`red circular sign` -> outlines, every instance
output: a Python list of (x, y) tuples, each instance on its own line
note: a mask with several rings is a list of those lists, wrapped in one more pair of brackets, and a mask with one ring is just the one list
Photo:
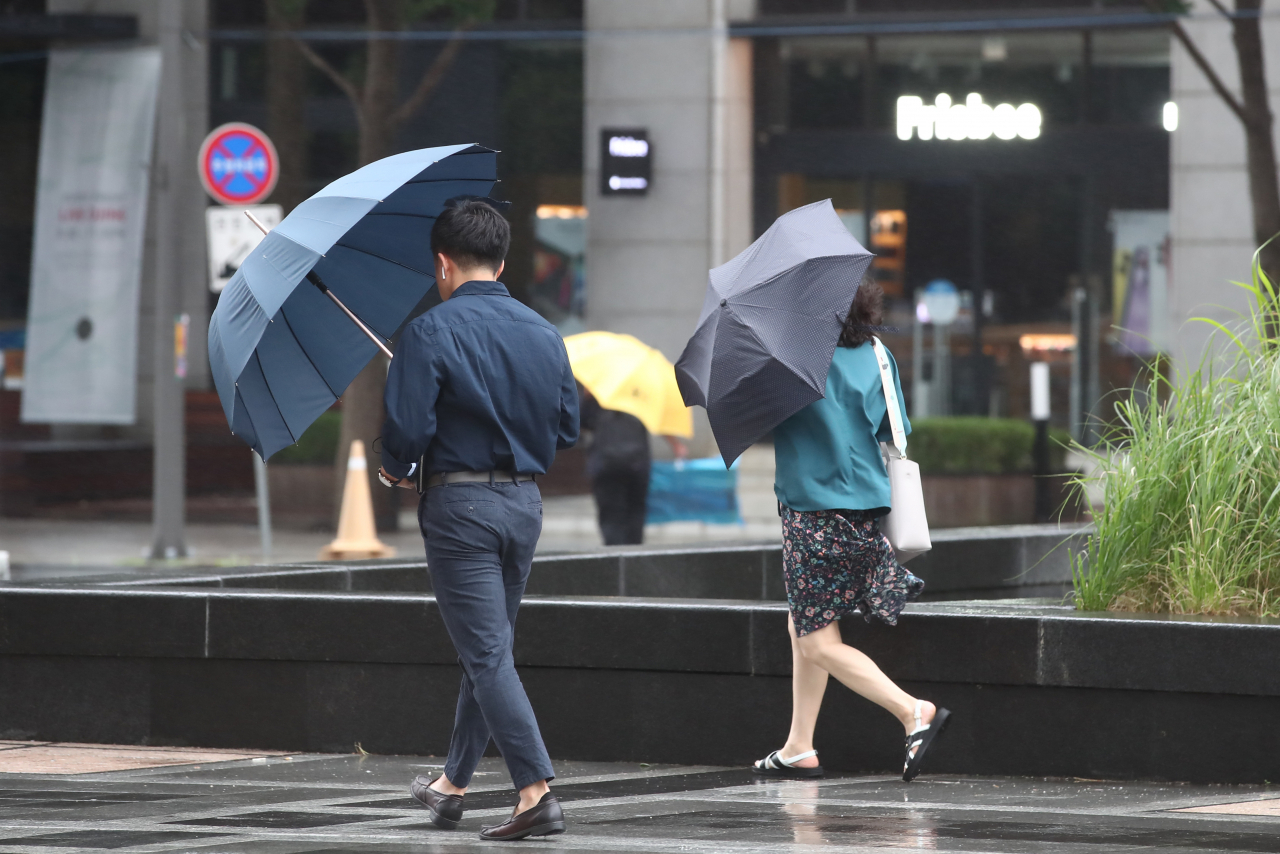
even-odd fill
[(217, 201), (226, 205), (251, 205), (265, 200), (274, 189), (279, 175), (279, 162), (276, 150), (268, 137), (258, 128), (242, 123), (227, 123), (213, 130), (205, 139), (201, 146), (198, 159), (198, 171), (204, 189)]

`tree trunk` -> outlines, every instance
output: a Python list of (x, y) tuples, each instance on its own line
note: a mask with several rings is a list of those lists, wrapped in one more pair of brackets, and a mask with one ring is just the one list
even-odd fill
[[(397, 150), (395, 137), (400, 122), (421, 105), (436, 87), (443, 72), (452, 63), (462, 45), (451, 41), (426, 77), (403, 107), (398, 106), (400, 48), (396, 40), (367, 39), (363, 86), (354, 100), (360, 129), (358, 157), (360, 167), (392, 154)], [(343, 413), (336, 466), (338, 474), (335, 507), (335, 526), (339, 511), (349, 449), (353, 439), (363, 441), (370, 458), (368, 473), (379, 530), (397, 529), (399, 499), (410, 494), (387, 489), (377, 479), (378, 457), (372, 450), (374, 440), (380, 436), (385, 416), (383, 393), (388, 362), (379, 354), (354, 380), (343, 395)], [(405, 28), (408, 16), (406, 0), (365, 0), (368, 31), (394, 32)]]
[[(292, 40), (276, 37), (267, 40), (267, 78), (266, 82), (268, 109), (267, 130), (276, 146), (280, 161), (280, 177), (271, 201), (281, 204), (286, 214), (307, 198), (305, 179), (308, 171), (307, 133), (305, 112), (306, 90), (306, 72), (305, 59)], [(298, 30), (303, 22), (302, 3), (283, 3), (277, 0), (266, 5), (268, 26), (273, 35)]]
[[(343, 396), (343, 409), (338, 456), (335, 462), (338, 473), (337, 483), (339, 491), (346, 475), (346, 462), (352, 440), (363, 441), (370, 460), (368, 470), (376, 520), (380, 530), (396, 530), (398, 526), (398, 496), (383, 486), (377, 477), (378, 455), (372, 452), (374, 440), (380, 436), (385, 418), (384, 394), (387, 366), (386, 359), (379, 354), (350, 384)], [(359, 108), (360, 126), (358, 165), (363, 166), (389, 155), (395, 150), (393, 114), (396, 106), (399, 50), (396, 41), (369, 39), (367, 43), (364, 84)], [(372, 31), (391, 31), (402, 28), (404, 16), (403, 0), (367, 0), (368, 28)], [(341, 498), (340, 490), (335, 507), (335, 526)]]
[[(1242, 98), (1245, 114), (1246, 152), (1255, 241), (1260, 247), (1280, 233), (1280, 191), (1274, 145), (1273, 115), (1269, 103), (1260, 23), (1261, 0), (1237, 0), (1236, 12), (1253, 13), (1233, 19), (1233, 39), (1239, 65)], [(1260, 254), (1260, 265), (1274, 284), (1280, 274), (1280, 240), (1265, 245)], [(1266, 316), (1268, 335), (1274, 338), (1277, 333), (1274, 306), (1261, 306)]]

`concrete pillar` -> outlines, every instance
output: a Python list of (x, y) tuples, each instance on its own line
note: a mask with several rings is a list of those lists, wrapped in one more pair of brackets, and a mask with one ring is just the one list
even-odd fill
[[(634, 334), (675, 360), (692, 332), (702, 303), (709, 268), (733, 256), (751, 242), (751, 42), (729, 39), (725, 25), (738, 6), (721, 0), (587, 0), (585, 12), (585, 199), (589, 212), (586, 260), (587, 322), (590, 327)], [(644, 196), (602, 196), (599, 191), (600, 129), (610, 127), (639, 127), (648, 129), (653, 168), (649, 192)]]
[[(208, 83), (207, 0), (48, 0), (48, 12), (133, 15), (138, 19), (140, 44), (158, 45), (161, 11), (173, 13), (181, 48), (176, 57), (164, 56), (167, 65), (162, 69), (162, 86), (176, 80), (180, 88), (177, 111), (157, 110), (157, 145), (154, 151), (141, 286), (138, 365), (137, 422), (122, 433), (140, 440), (151, 440), (153, 433), (153, 381), (155, 360), (155, 298), (158, 215), (162, 193), (172, 190), (176, 198), (176, 217), (169, 232), (177, 255), (176, 276), (177, 300), (171, 310), (191, 315), (186, 388), (211, 389), (207, 358), (207, 329), (211, 306), (208, 294), (204, 215), (208, 201), (199, 183), (195, 167), (199, 146), (208, 129)], [(168, 156), (161, 148), (167, 138), (166, 125), (181, 124), (181, 150)], [(99, 436), (101, 428), (59, 424), (63, 438)]]
[[(1243, 131), (1239, 121), (1211, 88), (1206, 78), (1177, 40), (1173, 40), (1171, 62), (1172, 97), (1179, 107), (1179, 124), (1171, 139), (1171, 232), (1170, 305), (1174, 366), (1179, 372), (1197, 368), (1213, 332), (1207, 324), (1190, 320), (1198, 316), (1210, 317), (1231, 326), (1249, 307), (1248, 295), (1231, 281), (1249, 282), (1254, 246)], [(1228, 22), (1206, 13), (1183, 22), (1183, 26), (1229, 87), (1239, 94), (1238, 66)], [(1273, 113), (1280, 114), (1280, 20), (1274, 17), (1280, 2), (1266, 2), (1267, 17), (1263, 18), (1263, 38)]]
[[(154, 448), (152, 557), (185, 557), (185, 389), (210, 387), (206, 345), (209, 309), (203, 211), (207, 203), (196, 173), (197, 152), (208, 127), (207, 80), (208, 67), (207, 0), (48, 0), (49, 12), (135, 15), (138, 19), (140, 42), (161, 46), (162, 68), (144, 255), (140, 306), (138, 376), (138, 418), (130, 432), (138, 439), (151, 439)], [(186, 381), (174, 377), (174, 318), (184, 312), (190, 316)]]

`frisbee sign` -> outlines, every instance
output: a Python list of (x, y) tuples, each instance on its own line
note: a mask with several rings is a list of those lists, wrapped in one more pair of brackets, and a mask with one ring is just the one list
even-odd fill
[(198, 170), (201, 182), (207, 193), (220, 203), (226, 205), (251, 205), (266, 199), (275, 187), (279, 174), (279, 162), (276, 150), (268, 137), (258, 128), (242, 123), (229, 123), (212, 130), (201, 145), (198, 160)]

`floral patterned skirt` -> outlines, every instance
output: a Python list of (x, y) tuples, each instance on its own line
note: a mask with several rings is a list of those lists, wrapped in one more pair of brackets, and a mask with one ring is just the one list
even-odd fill
[(887, 538), (880, 530), (879, 518), (868, 511), (848, 510), (798, 511), (782, 505), (784, 578), (789, 605), (797, 636), (802, 636), (821, 629), (842, 616), (859, 610), (869, 623), (873, 617), (889, 625), (894, 625), (905, 604), (921, 595), (925, 583), (900, 565)]

